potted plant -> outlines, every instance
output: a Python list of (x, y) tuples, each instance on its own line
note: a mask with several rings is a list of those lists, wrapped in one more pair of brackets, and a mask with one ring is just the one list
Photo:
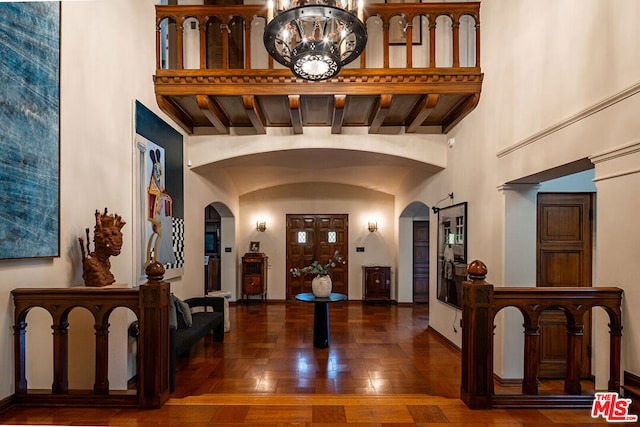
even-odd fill
[(316, 275), (312, 281), (312, 288), (313, 294), (317, 297), (328, 297), (331, 292), (332, 285), (331, 276), (330, 278), (331, 269), (336, 267), (339, 264), (346, 264), (346, 260), (340, 255), (339, 251), (336, 250), (332, 258), (328, 259), (326, 263), (322, 264), (316, 260), (310, 265), (302, 268), (291, 268), (290, 271), (294, 277), (298, 277), (304, 274), (314, 274)]

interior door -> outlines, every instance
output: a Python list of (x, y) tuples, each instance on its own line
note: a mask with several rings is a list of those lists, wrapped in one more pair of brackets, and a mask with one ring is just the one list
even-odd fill
[[(590, 287), (592, 275), (592, 212), (593, 197), (592, 193), (539, 193), (537, 207), (537, 286), (552, 287)], [(546, 310), (540, 318), (540, 345), (539, 378), (564, 378), (566, 373), (567, 342), (566, 317), (560, 310)], [(589, 358), (591, 318), (589, 314), (584, 322), (581, 376), (586, 378), (590, 373), (590, 362)]]
[[(311, 282), (314, 276), (306, 275), (295, 277), (289, 272), (294, 267), (300, 268), (310, 265), (315, 259), (324, 264), (333, 256), (336, 250), (345, 258), (348, 252), (348, 214), (287, 214), (286, 219), (287, 228), (286, 232), (287, 236), (286, 249), (287, 257), (286, 264), (287, 278), (286, 289), (287, 300), (295, 300), (295, 294), (311, 292)], [(348, 296), (348, 262), (344, 265), (338, 265), (331, 271), (332, 287), (332, 292), (342, 293)]]
[(428, 303), (429, 301), (429, 228), (429, 221), (413, 221), (413, 303)]

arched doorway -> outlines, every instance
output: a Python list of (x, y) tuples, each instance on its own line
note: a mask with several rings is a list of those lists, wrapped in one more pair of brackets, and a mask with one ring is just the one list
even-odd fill
[(399, 218), (398, 273), (398, 302), (429, 303), (429, 296), (430, 268), (429, 264), (430, 244), (429, 220), (430, 210), (426, 204), (416, 201), (406, 206)]
[(204, 207), (204, 247), (203, 247), (205, 270), (203, 287), (205, 294), (215, 291), (230, 291), (232, 299), (236, 297), (236, 264), (233, 249), (235, 242), (235, 217), (229, 208), (223, 202), (213, 202)]

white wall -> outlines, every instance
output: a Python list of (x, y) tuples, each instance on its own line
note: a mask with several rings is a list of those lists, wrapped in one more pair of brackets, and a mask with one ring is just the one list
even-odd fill
[[(269, 256), (269, 279), (268, 299), (282, 300), (286, 299), (286, 260), (285, 256), (286, 240), (286, 214), (349, 214), (349, 230), (348, 239), (349, 253), (345, 254), (348, 261), (349, 273), (349, 299), (362, 299), (362, 286), (361, 265), (390, 265), (395, 272), (396, 261), (393, 196), (364, 188), (345, 185), (304, 183), (276, 187), (243, 195), (240, 199), (240, 220), (238, 226), (238, 264), (242, 254), (248, 251), (250, 241), (260, 241), (260, 251)], [(267, 219), (267, 230), (263, 233), (256, 230), (256, 221), (259, 217)], [(373, 233), (368, 231), (367, 225), (369, 218), (377, 218), (379, 230)], [(355, 252), (358, 246), (365, 248), (365, 252)]]
[[(0, 400), (14, 392), (12, 342), (13, 308), (9, 291), (14, 288), (37, 287), (66, 287), (83, 285), (81, 274), (81, 258), (77, 238), (84, 235), (84, 228), (95, 225), (94, 211), (106, 207), (122, 216), (127, 223), (123, 229), (124, 243), (121, 254), (111, 259), (112, 271), (118, 283), (131, 283), (134, 279), (132, 240), (132, 166), (133, 158), (132, 107), (134, 99), (138, 99), (151, 109), (157, 111), (150, 77), (155, 69), (154, 0), (114, 0), (107, 2), (62, 2), (61, 21), (61, 59), (60, 224), (61, 256), (55, 259), (0, 262), (0, 346), (3, 350), (0, 359)], [(30, 387), (51, 387), (51, 338), (50, 319), (36, 312), (29, 315), (27, 332), (29, 359), (27, 373)], [(117, 326), (126, 322), (126, 315), (116, 314), (112, 318), (113, 334), (122, 338), (112, 340), (110, 349), (115, 360), (121, 361), (110, 366), (110, 384), (116, 388), (125, 388), (127, 379), (126, 337)], [(70, 356), (79, 353), (74, 345), (91, 348), (93, 341), (93, 322), (90, 318), (87, 325), (79, 325), (86, 317), (74, 311), (70, 328)], [(70, 365), (70, 387), (93, 387), (93, 374), (88, 381), (79, 365), (87, 365), (74, 359)], [(76, 335), (76, 330), (84, 328), (89, 335), (88, 342)]]
[[(482, 67), (485, 74), (482, 97), (477, 108), (447, 136), (456, 138), (456, 145), (448, 152), (447, 169), (421, 185), (408, 179), (403, 194), (397, 196), (399, 205), (414, 200), (435, 200), (434, 196), (453, 191), (457, 202), (468, 201), (469, 231), (468, 259), (482, 259), (489, 268), (488, 281), (498, 286), (515, 279), (506, 271), (529, 270), (530, 264), (519, 266), (507, 255), (513, 239), (504, 228), (510, 217), (502, 190), (504, 184), (613, 149), (617, 153), (596, 166), (597, 206), (597, 245), (596, 286), (616, 285), (625, 289), (625, 308), (640, 303), (628, 265), (637, 265), (637, 250), (632, 247), (640, 238), (640, 227), (625, 227), (625, 249), (619, 250), (621, 224), (637, 224), (638, 195), (640, 179), (637, 167), (626, 165), (624, 175), (598, 181), (599, 170), (609, 164), (617, 165), (633, 157), (632, 150), (617, 149), (640, 142), (640, 123), (635, 114), (640, 108), (640, 93), (637, 70), (640, 65), (640, 30), (635, 22), (640, 10), (640, 3), (633, 0), (614, 2), (567, 0), (554, 1), (540, 8), (538, 2), (527, 0), (502, 1), (484, 0), (481, 8), (482, 34)], [(630, 353), (637, 347), (640, 316), (628, 309), (624, 311), (623, 368), (640, 374), (640, 361)], [(429, 324), (459, 346), (461, 337), (452, 332), (450, 325), (455, 314), (452, 308), (435, 300), (435, 279), (433, 279)], [(608, 341), (598, 339), (596, 350), (597, 387), (606, 383), (606, 361), (602, 354), (608, 352)], [(509, 339), (499, 345), (510, 359), (507, 349), (514, 343)], [(513, 367), (498, 364), (495, 369), (501, 373), (509, 372)]]

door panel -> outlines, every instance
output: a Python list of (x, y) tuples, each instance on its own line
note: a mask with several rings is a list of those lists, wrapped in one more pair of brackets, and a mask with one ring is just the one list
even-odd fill
[[(537, 218), (537, 286), (550, 287), (591, 287), (592, 239), (592, 193), (540, 193), (538, 197)], [(566, 319), (564, 313), (558, 310), (545, 310), (540, 319), (540, 339), (539, 378), (564, 378), (566, 374), (567, 340)], [(590, 361), (587, 350), (590, 343), (590, 329), (591, 317), (587, 316), (584, 322), (581, 376), (585, 377), (590, 375)]]
[[(302, 268), (309, 265), (316, 259), (324, 265), (334, 254), (337, 249), (344, 258), (348, 252), (348, 214), (287, 214), (287, 263), (286, 267), (287, 275), (286, 294), (288, 300), (294, 300), (296, 294), (301, 293), (311, 292), (311, 281), (314, 276), (306, 275), (295, 277), (289, 273), (291, 268)], [(344, 265), (338, 265), (332, 269), (332, 291), (348, 295), (348, 264)]]
[(413, 303), (429, 303), (429, 248), (429, 221), (413, 221)]

